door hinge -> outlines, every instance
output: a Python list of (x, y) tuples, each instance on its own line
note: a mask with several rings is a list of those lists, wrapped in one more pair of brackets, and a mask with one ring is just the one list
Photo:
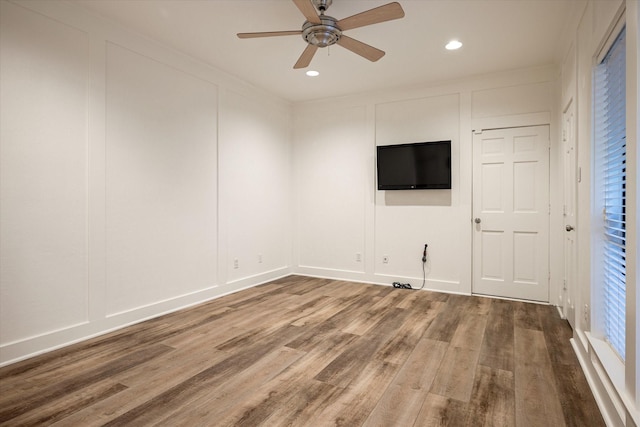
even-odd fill
[(567, 283), (566, 279), (563, 279), (563, 290), (565, 290), (566, 292), (567, 288)]

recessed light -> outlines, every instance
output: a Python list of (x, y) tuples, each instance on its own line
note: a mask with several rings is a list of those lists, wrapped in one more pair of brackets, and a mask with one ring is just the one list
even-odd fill
[(320, 73), (318, 71), (312, 70), (310, 70), (306, 72), (306, 75), (311, 77), (315, 77), (319, 75)]
[(448, 50), (455, 50), (460, 48), (461, 46), (462, 48), (462, 44), (460, 41), (456, 40), (450, 40), (445, 47)]

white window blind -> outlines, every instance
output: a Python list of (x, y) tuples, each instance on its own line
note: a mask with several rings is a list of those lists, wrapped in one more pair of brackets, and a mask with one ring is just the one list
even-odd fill
[(600, 242), (602, 246), (599, 250), (603, 281), (600, 286), (604, 312), (604, 330), (605, 338), (624, 361), (625, 353), (625, 309), (626, 287), (626, 147), (626, 107), (625, 84), (626, 77), (625, 38), (625, 29), (623, 28), (601, 63), (596, 66), (595, 73), (595, 151), (594, 149), (596, 172), (599, 176), (599, 188), (594, 189), (597, 194), (597, 199), (601, 200), (604, 225)]

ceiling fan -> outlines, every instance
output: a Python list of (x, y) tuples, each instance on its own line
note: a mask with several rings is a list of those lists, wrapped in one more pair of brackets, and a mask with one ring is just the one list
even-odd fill
[(397, 19), (404, 17), (404, 11), (398, 2), (394, 2), (368, 10), (352, 16), (339, 20), (324, 14), (334, 0), (293, 0), (293, 2), (306, 18), (301, 30), (265, 32), (241, 33), (236, 34), (240, 39), (292, 35), (301, 35), (308, 44), (293, 68), (295, 69), (308, 67), (317, 49), (337, 44), (371, 61), (376, 61), (384, 56), (386, 52), (344, 35), (342, 31)]

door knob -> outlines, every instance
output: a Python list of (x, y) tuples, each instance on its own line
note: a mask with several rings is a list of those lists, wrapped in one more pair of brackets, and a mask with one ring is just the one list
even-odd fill
[(480, 224), (481, 222), (481, 218), (475, 218), (474, 221), (476, 224)]
[(574, 228), (574, 227), (570, 225), (566, 225), (565, 229), (566, 229), (567, 232), (569, 232), (575, 229)]

